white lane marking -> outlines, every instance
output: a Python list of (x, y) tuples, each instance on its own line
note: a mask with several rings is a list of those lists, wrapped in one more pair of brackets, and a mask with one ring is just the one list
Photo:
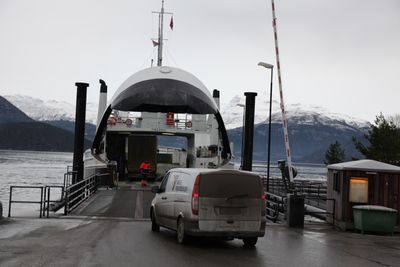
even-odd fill
[(143, 191), (137, 191), (136, 202), (135, 209), (135, 213), (134, 218), (143, 218)]

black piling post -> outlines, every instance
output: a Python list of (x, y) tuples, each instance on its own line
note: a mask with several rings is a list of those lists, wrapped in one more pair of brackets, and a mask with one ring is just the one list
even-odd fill
[(84, 145), (85, 123), (86, 108), (87, 88), (90, 85), (87, 83), (79, 83), (75, 83), (77, 90), (76, 107), (75, 122), (75, 133), (74, 144), (73, 165), (73, 169), (76, 173), (73, 178), (73, 184), (83, 180), (83, 161)]
[(244, 95), (246, 96), (245, 111), (244, 133), (242, 134), (243, 142), (242, 141), (244, 148), (241, 150), (243, 151), (242, 160), (243, 164), (242, 168), (243, 170), (252, 171), (252, 166), (253, 146), (254, 124), (255, 99), (258, 93), (250, 92), (245, 92)]

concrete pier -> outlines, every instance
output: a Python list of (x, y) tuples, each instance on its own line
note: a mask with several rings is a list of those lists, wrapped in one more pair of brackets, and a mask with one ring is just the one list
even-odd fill
[[(267, 224), (266, 237), (260, 238), (255, 248), (250, 249), (245, 248), (240, 240), (229, 241), (225, 242), (221, 241), (201, 239), (193, 239), (186, 245), (177, 244), (175, 232), (161, 228), (160, 234), (151, 232), (151, 223), (147, 221), (141, 221), (125, 218), (114, 218), (108, 217), (98, 218), (88, 217), (83, 219), (67, 218), (34, 220), (14, 219), (12, 223), (0, 224), (0, 266), (7, 266), (175, 266), (233, 266), (341, 266), (397, 266), (400, 261), (400, 239), (398, 235), (392, 236), (379, 236), (337, 231), (326, 225), (312, 224), (306, 224), (304, 229), (289, 228), (285, 225)], [(14, 235), (6, 235), (14, 228)]]

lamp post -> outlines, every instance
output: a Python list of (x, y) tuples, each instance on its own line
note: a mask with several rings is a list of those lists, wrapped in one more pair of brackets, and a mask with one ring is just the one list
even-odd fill
[(241, 162), (240, 169), (242, 169), (243, 165), (243, 156), (244, 140), (244, 131), (245, 115), (245, 111), (244, 113), (245, 105), (243, 104), (239, 104), (241, 103), (238, 104), (236, 105), (243, 108), (242, 125), (242, 137), (241, 154)]
[(269, 191), (269, 187), (270, 169), (270, 164), (271, 136), (271, 122), (272, 102), (272, 98), (273, 78), (273, 68), (274, 66), (270, 64), (262, 62), (259, 62), (258, 65), (271, 70), (270, 87), (269, 109), (269, 119), (268, 138), (268, 146), (267, 173), (267, 185), (266, 190)]

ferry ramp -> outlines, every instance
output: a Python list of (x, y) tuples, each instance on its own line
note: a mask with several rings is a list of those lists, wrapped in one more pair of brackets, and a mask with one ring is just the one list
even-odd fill
[(100, 188), (94, 195), (69, 214), (73, 216), (104, 217), (109, 218), (127, 218), (140, 220), (142, 219), (150, 219), (150, 208), (151, 202), (155, 194), (151, 191), (149, 186), (145, 187), (141, 187), (139, 183), (130, 183), (126, 182), (120, 184), (117, 189)]

